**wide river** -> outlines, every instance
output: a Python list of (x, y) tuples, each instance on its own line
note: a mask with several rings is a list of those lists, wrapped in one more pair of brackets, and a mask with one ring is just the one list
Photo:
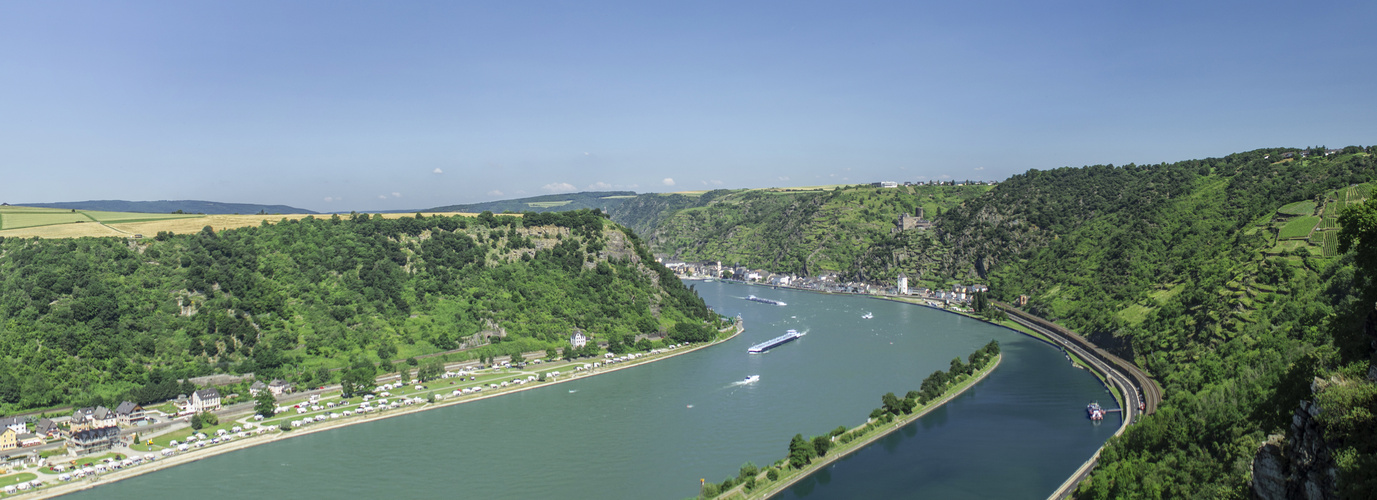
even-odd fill
[[(793, 434), (816, 435), (841, 425), (860, 425), (885, 392), (901, 394), (918, 387), (923, 378), (994, 339), (1001, 343), (1005, 361), (988, 378), (946, 406), (786, 490), (780, 498), (1045, 498), (1113, 433), (1118, 419), (1096, 426), (1085, 418), (1084, 406), (1089, 400), (1114, 401), (1092, 374), (1073, 368), (1056, 348), (1012, 331), (925, 307), (853, 296), (825, 295), (736, 284), (692, 282), (701, 296), (720, 313), (743, 316), (747, 330), (731, 341), (652, 364), (501, 397), (372, 422), (253, 447), (88, 490), (72, 497), (111, 499), (185, 498), (440, 498), (678, 499), (697, 495), (700, 478), (721, 482), (748, 460), (764, 466), (784, 457)], [(747, 354), (747, 347), (792, 329), (808, 333), (804, 338), (759, 355)], [(788, 302), (782, 307), (742, 300), (749, 293)], [(761, 378), (753, 384), (738, 383), (750, 374)]]

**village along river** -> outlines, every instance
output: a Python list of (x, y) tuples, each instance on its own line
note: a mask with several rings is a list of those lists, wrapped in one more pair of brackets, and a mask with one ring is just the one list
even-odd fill
[[(73, 497), (112, 499), (181, 498), (458, 498), (678, 499), (697, 495), (700, 478), (721, 482), (748, 460), (762, 466), (784, 457), (793, 434), (820, 435), (840, 425), (859, 426), (887, 391), (902, 395), (936, 370), (945, 370), (954, 356), (963, 358), (992, 339), (1000, 341), (1005, 360), (988, 378), (940, 409), (784, 491), (779, 498), (1045, 498), (1113, 433), (1119, 422), (1113, 416), (1100, 426), (1087, 421), (1084, 407), (1091, 399), (1113, 404), (1113, 398), (1090, 373), (1072, 367), (1055, 347), (1012, 331), (930, 308), (854, 296), (828, 295), (735, 284), (693, 282), (699, 294), (720, 313), (743, 316), (747, 330), (729, 342), (643, 366), (485, 400), (376, 421), (253, 447), (76, 493)], [(807, 335), (763, 354), (747, 354), (747, 348), (793, 328)], [(783, 307), (743, 300), (750, 293), (787, 302)], [(757, 383), (738, 383), (751, 374), (761, 376)]]

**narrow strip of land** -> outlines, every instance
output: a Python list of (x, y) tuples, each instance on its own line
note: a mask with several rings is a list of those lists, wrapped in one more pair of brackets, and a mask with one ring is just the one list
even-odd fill
[[(750, 500), (770, 498), (819, 470), (842, 458), (849, 456), (878, 440), (913, 422), (950, 401), (978, 383), (995, 370), (1002, 360), (1002, 354), (1000, 354), (972, 376), (954, 385), (940, 398), (929, 403), (914, 413), (896, 419), (891, 423), (876, 429), (861, 439), (839, 445), (823, 457), (802, 468), (791, 472), (766, 488), (759, 489), (746, 493), (741, 485), (720, 494), (717, 499)], [(866, 426), (862, 425), (849, 430), (853, 432)], [(757, 478), (765, 477), (763, 472)]]

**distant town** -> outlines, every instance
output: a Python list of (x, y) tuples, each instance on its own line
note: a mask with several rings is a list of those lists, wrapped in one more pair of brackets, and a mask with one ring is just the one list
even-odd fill
[(956, 284), (947, 289), (936, 289), (925, 287), (910, 287), (910, 278), (904, 273), (898, 274), (892, 286), (852, 281), (842, 281), (837, 273), (825, 273), (814, 276), (801, 276), (739, 266), (723, 266), (720, 261), (686, 262), (660, 257), (659, 261), (682, 279), (719, 279), (725, 281), (760, 284), (772, 286), (830, 293), (844, 293), (906, 297), (924, 300), (931, 306), (942, 308), (962, 308), (971, 301), (974, 294), (988, 292), (988, 286), (981, 284)]

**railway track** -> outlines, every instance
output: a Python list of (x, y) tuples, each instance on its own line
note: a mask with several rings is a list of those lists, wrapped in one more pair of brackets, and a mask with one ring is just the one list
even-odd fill
[[(1012, 320), (1030, 329), (1047, 336), (1055, 344), (1080, 357), (1095, 370), (1103, 374), (1108, 385), (1118, 388), (1125, 398), (1123, 411), (1124, 421), (1114, 435), (1121, 435), (1133, 421), (1141, 403), (1144, 415), (1154, 413), (1161, 400), (1161, 389), (1147, 373), (1135, 365), (1101, 349), (1074, 332), (1054, 323), (999, 302), (992, 302), (995, 306), (1005, 310)], [(1102, 446), (1056, 490), (1049, 496), (1049, 500), (1069, 499), (1079, 484), (1087, 478), (1097, 465)]]
[(1103, 350), (1075, 332), (1047, 320), (1020, 310), (1002, 302), (992, 301), (994, 305), (1006, 311), (1015, 321), (1030, 327), (1037, 325), (1040, 332), (1056, 336), (1068, 343), (1077, 346), (1079, 350), (1125, 374), (1130, 378), (1132, 387), (1141, 394), (1144, 405), (1143, 414), (1154, 414), (1162, 399), (1162, 390), (1152, 377), (1135, 364)]

